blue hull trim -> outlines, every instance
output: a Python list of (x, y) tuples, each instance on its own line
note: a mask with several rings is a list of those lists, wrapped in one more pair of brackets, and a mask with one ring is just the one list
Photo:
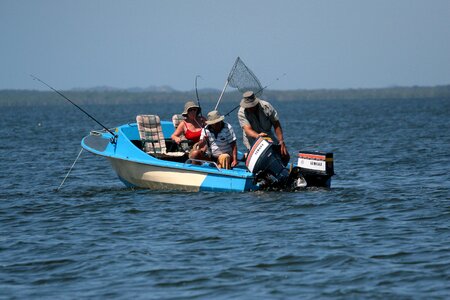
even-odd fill
[[(119, 126), (113, 130), (116, 135), (115, 143), (111, 142), (112, 135), (108, 132), (104, 131), (91, 132), (89, 136), (83, 138), (81, 144), (83, 148), (92, 153), (109, 159), (120, 180), (128, 187), (134, 187), (164, 190), (207, 191), (224, 192), (240, 192), (258, 190), (258, 186), (253, 184), (254, 178), (253, 174), (247, 170), (245, 166), (237, 167), (232, 170), (217, 169), (216, 167), (207, 165), (196, 165), (158, 159), (144, 152), (136, 146), (136, 142), (140, 141), (136, 123)], [(165, 137), (173, 129), (172, 122), (161, 121)]]
[(118, 176), (119, 179), (126, 187), (131, 188), (136, 188), (137, 186), (127, 181), (120, 176)]

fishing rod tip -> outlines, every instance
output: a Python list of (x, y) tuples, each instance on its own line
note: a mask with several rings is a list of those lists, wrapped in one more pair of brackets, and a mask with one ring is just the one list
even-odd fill
[(32, 79), (37, 81), (41, 81), (39, 78), (32, 74), (29, 74), (29, 75)]

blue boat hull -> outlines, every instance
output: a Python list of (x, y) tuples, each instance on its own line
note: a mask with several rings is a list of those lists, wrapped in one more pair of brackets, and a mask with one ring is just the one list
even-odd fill
[[(232, 170), (219, 169), (209, 164), (196, 165), (184, 162), (169, 161), (156, 158), (142, 151), (135, 143), (140, 140), (136, 124), (126, 124), (113, 129), (116, 135), (115, 139), (108, 131), (94, 131), (89, 135), (83, 138), (81, 144), (83, 148), (92, 153), (107, 158), (120, 179), (126, 186), (159, 190), (188, 191), (192, 192), (205, 191), (240, 192), (258, 190), (258, 186), (254, 184), (254, 175), (246, 169), (244, 165), (236, 167)], [(164, 136), (170, 136), (173, 126), (170, 122), (161, 121)]]

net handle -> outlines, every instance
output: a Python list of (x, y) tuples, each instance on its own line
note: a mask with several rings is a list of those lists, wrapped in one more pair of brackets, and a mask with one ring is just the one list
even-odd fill
[(225, 85), (221, 93), (214, 109), (215, 110), (217, 110), (218, 106), (220, 103), (226, 89), (228, 85), (231, 78), (232, 78), (233, 74), (234, 73), (238, 63), (240, 59), (240, 57), (238, 56), (229, 74), (225, 83)]
[(225, 83), (225, 85), (219, 97), (218, 102), (217, 102), (215, 107), (214, 110), (217, 110), (217, 108), (220, 103), (226, 89), (229, 83), (229, 82), (228, 78)]

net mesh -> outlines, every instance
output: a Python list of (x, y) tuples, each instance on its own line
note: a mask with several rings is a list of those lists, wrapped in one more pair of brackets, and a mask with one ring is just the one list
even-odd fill
[(238, 57), (229, 75), (228, 80), (228, 84), (232, 87), (236, 88), (242, 93), (249, 91), (253, 91), (256, 96), (261, 96), (263, 92), (263, 87), (258, 79), (250, 69), (246, 66), (242, 60)]

